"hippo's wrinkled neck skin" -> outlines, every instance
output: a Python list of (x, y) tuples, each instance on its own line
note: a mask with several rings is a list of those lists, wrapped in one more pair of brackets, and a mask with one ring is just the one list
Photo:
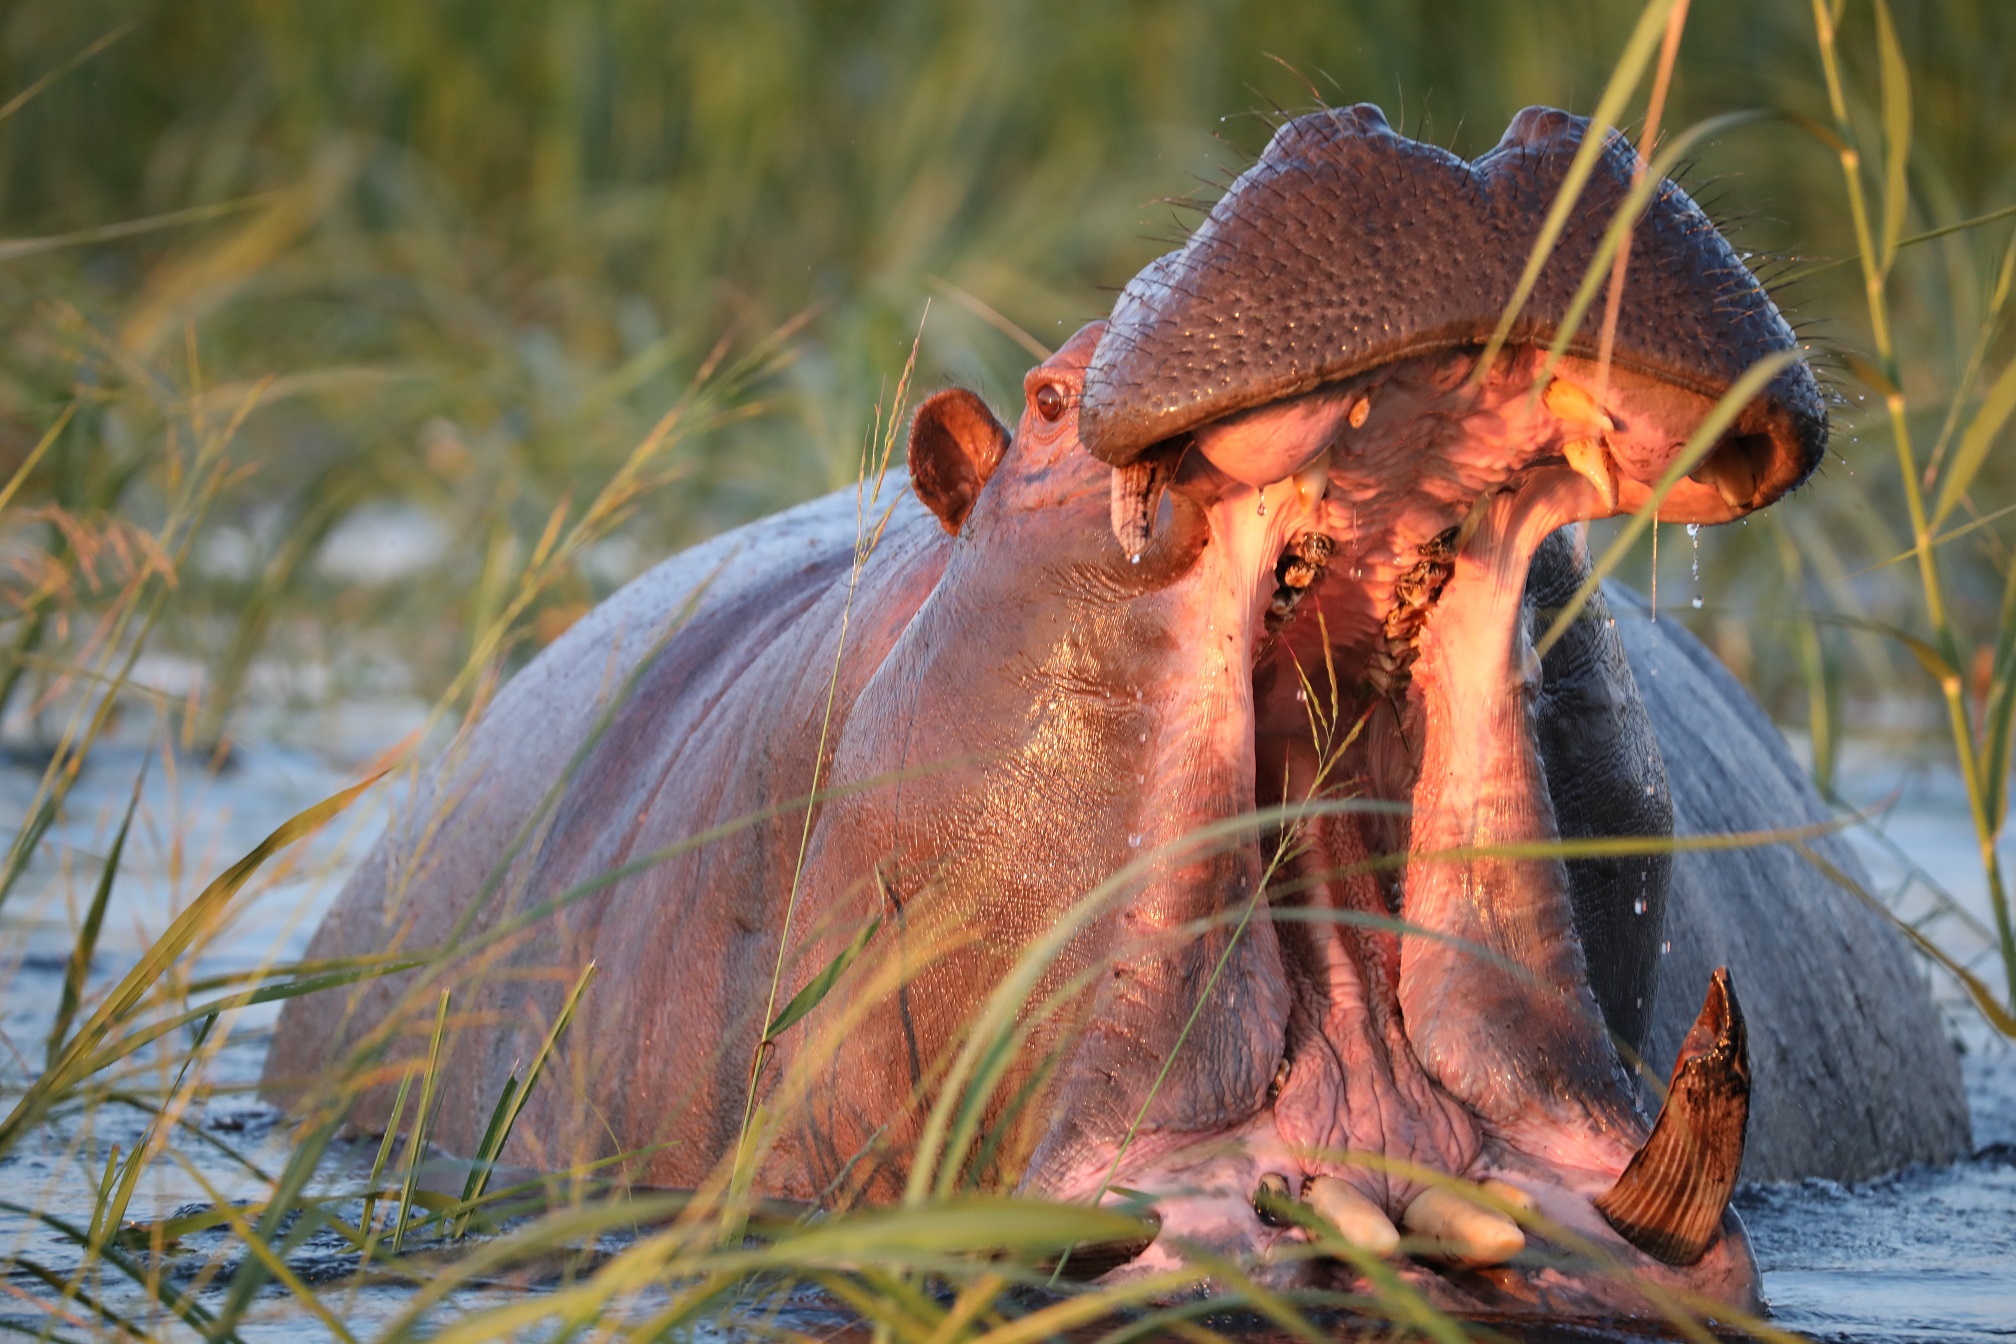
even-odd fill
[[(1221, 1133), (1258, 1113), (1282, 1052), (1289, 998), (1272, 929), (1255, 899), (1262, 868), (1256, 843), (1182, 844), (1197, 828), (1254, 810), (1251, 652), (1262, 636), (1282, 550), (1316, 521), (1314, 496), (1276, 488), (1267, 496), (1194, 460), (1163, 497), (1157, 542), (1137, 559), (1120, 552), (1109, 533), (1109, 473), (1078, 445), (1074, 409), (1049, 422), (1031, 409), (971, 513), (936, 588), (856, 701), (834, 761), (835, 784), (902, 776), (904, 781), (828, 806), (809, 880), (860, 883), (844, 866), (863, 850), (891, 855), (882, 875), (918, 956), (958, 943), (910, 989), (908, 1003), (957, 1002), (932, 984), (994, 984), (1058, 916), (1058, 893), (1090, 894), (1119, 869), (1164, 852), (1046, 972), (1038, 999), (1086, 974), (1092, 987), (1072, 1022), (1039, 1027), (1034, 1048), (1015, 1067), (1026, 1070), (1053, 1044), (1065, 1050), (1052, 1125), (1031, 1165), (1038, 1187), (1061, 1190), (1105, 1177), (1117, 1136), (1138, 1125), (1144, 1154), (1185, 1135)], [(965, 1023), (902, 1007), (901, 1017), (859, 1034), (833, 1063), (835, 1074), (911, 1061), (885, 1096), (915, 1089)], [(1090, 327), (1029, 377), (1031, 403), (1046, 383), (1075, 408), (1080, 370), (1099, 332)], [(864, 1114), (805, 1141), (844, 1158), (857, 1145), (903, 1146), (885, 1114)], [(1215, 970), (1218, 980), (1178, 1049), (1178, 1038)], [(1226, 916), (1251, 905), (1263, 915), (1239, 931)]]

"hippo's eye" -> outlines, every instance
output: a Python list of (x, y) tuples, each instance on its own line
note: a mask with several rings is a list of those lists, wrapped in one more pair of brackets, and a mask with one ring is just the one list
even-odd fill
[(1055, 422), (1063, 415), (1066, 405), (1065, 393), (1055, 384), (1046, 382), (1039, 386), (1035, 394), (1034, 401), (1037, 412), (1046, 421)]

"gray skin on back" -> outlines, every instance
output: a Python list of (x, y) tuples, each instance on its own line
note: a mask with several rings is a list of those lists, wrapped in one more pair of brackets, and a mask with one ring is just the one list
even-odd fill
[[(1596, 996), (1611, 1029), (1663, 1083), (1698, 1008), (1698, 989), (1717, 966), (1729, 966), (1748, 1022), (1753, 1090), (1743, 1178), (1861, 1180), (1913, 1162), (1947, 1162), (1965, 1153), (1970, 1129), (1956, 1052), (1946, 1039), (1918, 964), (1890, 924), (1785, 843), (1760, 847), (1570, 862), (1571, 897)], [(1675, 619), (1657, 620), (1639, 594), (1608, 583), (1545, 658), (1534, 723), (1562, 836), (1699, 835), (1802, 827), (1833, 817), (1767, 717), (1723, 665)], [(1526, 593), (1536, 637), (1589, 571), (1571, 528), (1556, 535), (1536, 554)], [(1868, 890), (1868, 877), (1846, 839), (1828, 834), (1808, 842), (1818, 855)]]

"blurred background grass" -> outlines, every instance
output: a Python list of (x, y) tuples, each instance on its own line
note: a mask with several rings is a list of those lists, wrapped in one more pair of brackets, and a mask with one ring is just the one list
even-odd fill
[[(1601, 0), (1194, 3), (642, 3), (633, 0), (34, 2), (0, 14), (0, 314), (0, 480), (10, 476), (73, 398), (79, 411), (26, 479), (0, 557), (10, 741), (35, 737), (36, 688), (66, 638), (65, 603), (119, 580), (121, 522), (153, 526), (173, 495), (162, 444), (171, 424), (223, 420), (270, 378), (228, 449), (231, 463), (154, 638), (183, 668), (156, 682), (192, 705), (191, 740), (217, 741), (248, 682), (311, 702), (391, 683), (426, 697), (447, 685), (527, 564), (557, 503), (590, 497), (728, 341), (730, 362), (786, 327), (788, 355), (716, 386), (709, 415), (685, 428), (670, 475), (526, 611), (518, 657), (624, 579), (685, 543), (851, 481), (874, 416), (923, 320), (922, 384), (965, 381), (1012, 411), (1033, 342), (1053, 347), (1196, 217), (1167, 198), (1209, 197), (1260, 148), (1282, 110), (1370, 99), (1407, 131), (1473, 156), (1528, 102), (1590, 109), (1636, 12)], [(1687, 539), (1666, 528), (1661, 592), (1783, 716), (1803, 721), (1810, 686), (1852, 703), (1883, 703), (1898, 729), (1938, 742), (1937, 709), (1896, 645), (1803, 620), (1811, 608), (1912, 626), (1919, 593), (1908, 564), (1864, 572), (1910, 548), (1887, 443), (1861, 434), (1865, 393), (1841, 354), (1870, 350), (1857, 265), (1815, 271), (1781, 290), (1838, 391), (1836, 456), (1816, 485), (1756, 525), (1703, 535), (1696, 588)], [(1907, 235), (1947, 226), (2016, 201), (2016, 7), (1997, 0), (1898, 7), (1914, 102)], [(1687, 181), (1770, 270), (1794, 276), (1856, 251), (1835, 154), (1804, 129), (1776, 119), (1707, 146)], [(1699, 0), (1688, 20), (1667, 125), (1752, 106), (1830, 120), (1807, 0)], [(1984, 311), (2009, 223), (1904, 248), (1891, 298), (1920, 444), (1936, 441), (1948, 404), (1971, 404)], [(1995, 523), (1946, 548), (1957, 618), (1993, 624), (2008, 553)], [(1858, 3), (1844, 13), (1845, 84), (1866, 144), (1881, 144), (1872, 14)], [(2009, 469), (1991, 458), (1974, 497), (2007, 498)]]

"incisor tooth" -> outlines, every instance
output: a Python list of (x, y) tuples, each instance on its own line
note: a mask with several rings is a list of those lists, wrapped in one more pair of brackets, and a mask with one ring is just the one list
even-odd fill
[(1310, 1182), (1304, 1194), (1305, 1202), (1348, 1243), (1372, 1254), (1382, 1256), (1390, 1254), (1399, 1244), (1399, 1233), (1384, 1211), (1349, 1183), (1336, 1177), (1318, 1176)]
[(1561, 421), (1578, 426), (1592, 426), (1606, 431), (1614, 428), (1614, 422), (1596, 403), (1586, 390), (1571, 382), (1557, 377), (1549, 382), (1543, 394), (1543, 400), (1548, 410)]
[(1285, 1226), (1290, 1220), (1285, 1217), (1285, 1210), (1291, 1206), (1293, 1198), (1288, 1179), (1280, 1173), (1270, 1172), (1261, 1174), (1252, 1198), (1252, 1206), (1263, 1224), (1270, 1226)]
[(1361, 428), (1365, 423), (1369, 415), (1370, 406), (1369, 401), (1369, 394), (1359, 397), (1351, 406), (1347, 415), (1347, 422), (1351, 429)]
[(1599, 439), (1585, 438), (1571, 441), (1563, 446), (1562, 452), (1571, 468), (1595, 486), (1607, 509), (1615, 510), (1618, 503), (1618, 486), (1615, 467), (1607, 450)]
[(1425, 1253), (1430, 1257), (1465, 1266), (1487, 1266), (1505, 1262), (1524, 1248), (1525, 1238), (1517, 1224), (1503, 1214), (1484, 1207), (1445, 1187), (1432, 1187), (1416, 1197), (1404, 1213), (1402, 1221), (1408, 1231), (1430, 1243)]
[(1509, 1182), (1496, 1178), (1489, 1178), (1479, 1183), (1479, 1189), (1524, 1212), (1531, 1213), (1537, 1209), (1537, 1201), (1529, 1192)]

